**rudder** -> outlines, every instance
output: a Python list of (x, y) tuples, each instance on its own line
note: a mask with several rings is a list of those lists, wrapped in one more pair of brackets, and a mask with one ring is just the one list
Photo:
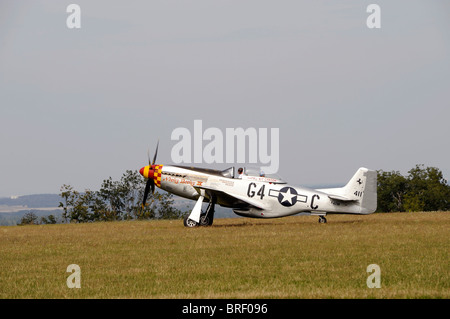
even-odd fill
[(360, 168), (350, 180), (347, 185), (343, 187), (345, 197), (351, 198), (359, 201), (360, 205), (360, 214), (370, 214), (376, 211), (377, 205), (377, 172), (366, 168)]

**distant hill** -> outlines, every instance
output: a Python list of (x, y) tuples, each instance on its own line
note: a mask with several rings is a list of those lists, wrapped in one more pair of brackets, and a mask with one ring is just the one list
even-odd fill
[(14, 196), (6, 198), (0, 198), (0, 206), (23, 206), (35, 208), (58, 207), (60, 200), (61, 202), (61, 197), (57, 194), (36, 194), (34, 195)]
[(33, 194), (35, 195), (14, 196), (6, 198), (0, 198), (0, 225), (14, 225), (18, 224), (23, 216), (31, 211), (39, 217), (47, 216), (51, 214), (59, 218), (61, 217), (62, 209), (58, 207), (61, 199), (58, 194)]
[(42, 217), (46, 217), (50, 215), (54, 215), (55, 216), (57, 221), (60, 222), (62, 219), (62, 214), (63, 210), (61, 209), (49, 210), (42, 210), (29, 209), (25, 210), (21, 210), (16, 212), (8, 213), (0, 213), (0, 226), (13, 226), (19, 224), (22, 218), (25, 214), (30, 212), (32, 211), (39, 219)]

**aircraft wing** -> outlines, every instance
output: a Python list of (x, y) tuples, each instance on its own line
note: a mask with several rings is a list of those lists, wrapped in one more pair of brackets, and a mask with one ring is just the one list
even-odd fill
[(208, 196), (214, 195), (217, 199), (217, 204), (225, 207), (234, 208), (250, 208), (252, 207), (263, 210), (266, 209), (261, 203), (243, 196), (238, 195), (229, 193), (219, 189), (207, 186), (193, 186), (198, 190), (204, 190)]

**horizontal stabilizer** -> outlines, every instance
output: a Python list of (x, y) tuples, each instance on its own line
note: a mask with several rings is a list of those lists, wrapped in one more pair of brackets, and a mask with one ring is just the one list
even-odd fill
[(341, 196), (335, 195), (333, 195), (329, 194), (328, 196), (330, 199), (342, 201), (355, 201), (358, 199), (353, 199)]

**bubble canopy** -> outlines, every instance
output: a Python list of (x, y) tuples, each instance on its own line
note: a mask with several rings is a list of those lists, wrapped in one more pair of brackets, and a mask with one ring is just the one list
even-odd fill
[(282, 177), (277, 174), (266, 174), (262, 168), (260, 167), (242, 167), (243, 169), (243, 179), (250, 179), (257, 178), (263, 180), (265, 180), (271, 182), (282, 183), (286, 183), (283, 179)]

